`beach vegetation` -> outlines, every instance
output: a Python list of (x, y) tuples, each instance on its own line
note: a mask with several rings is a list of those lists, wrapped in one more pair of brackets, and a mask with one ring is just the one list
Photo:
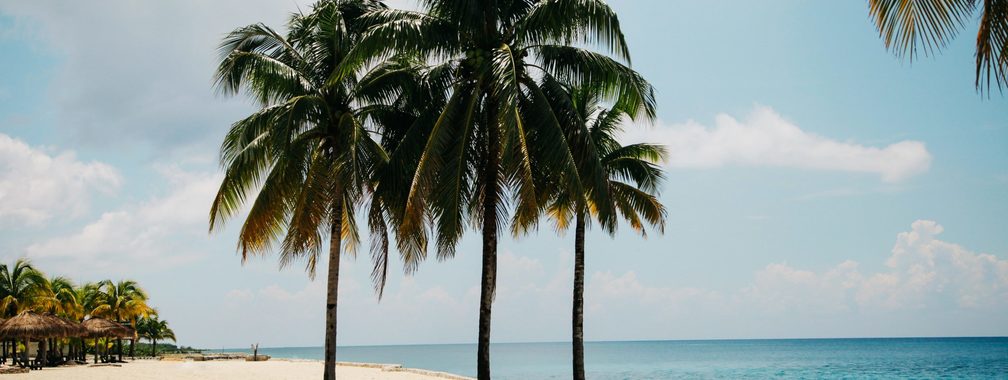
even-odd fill
[(663, 233), (666, 211), (656, 196), (664, 175), (658, 165), (666, 153), (662, 146), (648, 143), (622, 144), (618, 140), (623, 124), (629, 119), (627, 111), (617, 106), (606, 107), (597, 91), (590, 88), (573, 88), (557, 83), (544, 87), (554, 110), (566, 132), (567, 140), (576, 159), (579, 174), (585, 184), (580, 191), (572, 192), (570, 188), (559, 188), (547, 207), (547, 215), (554, 221), (558, 232), (574, 228), (574, 256), (572, 314), (572, 367), (574, 379), (585, 380), (583, 320), (585, 268), (585, 230), (595, 221), (603, 231), (613, 235), (621, 221), (646, 237), (645, 223)]

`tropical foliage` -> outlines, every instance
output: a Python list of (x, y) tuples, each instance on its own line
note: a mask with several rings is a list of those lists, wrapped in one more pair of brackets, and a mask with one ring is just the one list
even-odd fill
[[(116, 282), (105, 280), (95, 283), (76, 284), (67, 277), (48, 277), (26, 259), (19, 259), (12, 265), (0, 264), (0, 318), (10, 318), (24, 311), (32, 311), (54, 315), (68, 320), (80, 322), (91, 317), (101, 317), (138, 328), (138, 322), (153, 314), (154, 310), (149, 304), (149, 298), (145, 290), (135, 281), (125, 280)], [(56, 344), (69, 344), (72, 352), (83, 354), (84, 342), (80, 339), (70, 339), (56, 340)], [(169, 333), (165, 321), (159, 321)], [(164, 335), (157, 339), (164, 339)]]
[[(617, 222), (606, 218), (618, 217), (643, 235), (645, 222), (663, 232), (666, 211), (655, 195), (663, 176), (656, 164), (664, 157), (664, 147), (646, 143), (623, 145), (616, 139), (622, 124), (628, 117), (626, 112), (618, 107), (604, 108), (596, 92), (583, 88), (568, 89), (558, 86), (551, 87), (549, 93), (557, 115), (565, 129), (578, 164), (581, 178), (589, 183), (602, 185), (597, 188), (588, 188), (581, 192), (557, 191), (548, 208), (548, 214), (555, 222), (558, 230), (566, 230), (574, 223), (575, 235), (575, 249), (572, 322), (573, 375), (575, 379), (584, 379), (583, 313), (585, 264), (585, 238), (586, 228), (594, 218), (606, 232), (615, 233)], [(592, 195), (592, 191), (602, 195)]]
[(1008, 0), (869, 0), (870, 15), (886, 47), (898, 55), (912, 60), (922, 51), (927, 56), (943, 48), (979, 13), (979, 24), (975, 46), (975, 85), (978, 91), (990, 91), (992, 86), (1001, 91), (1008, 82)]
[[(225, 176), (209, 214), (212, 232), (246, 205), (250, 207), (237, 239), (241, 259), (277, 250), (282, 267), (301, 260), (312, 276), (329, 233), (329, 255), (325, 361), (325, 379), (334, 379), (336, 296), (341, 245), (352, 250), (358, 243), (356, 211), (366, 210), (374, 261), (373, 275), (379, 296), (388, 271), (388, 236), (393, 236), (406, 270), (411, 272), (426, 255), (431, 240), (439, 260), (452, 257), (467, 226), (481, 231), (483, 256), (477, 372), (480, 379), (490, 378), (490, 320), (496, 282), (498, 232), (507, 229), (516, 237), (534, 230), (549, 207), (562, 204), (555, 194), (568, 194), (571, 208), (592, 205), (595, 218), (611, 231), (621, 216), (630, 221), (658, 223), (664, 211), (650, 203), (658, 170), (649, 161), (660, 157), (660, 148), (642, 145), (612, 149), (583, 131), (587, 124), (575, 122), (567, 87), (583, 88), (593, 102), (611, 105), (623, 118), (653, 120), (656, 110), (653, 88), (630, 65), (630, 54), (616, 15), (603, 0), (424, 0), (419, 12), (392, 9), (375, 0), (320, 0), (309, 13), (292, 15), (285, 35), (259, 23), (235, 30), (224, 39), (216, 84), (227, 96), (243, 92), (259, 103), (259, 111), (233, 124), (220, 149)], [(647, 162), (644, 174), (639, 172), (633, 161)], [(604, 165), (602, 153), (618, 155)]]
[(147, 339), (151, 341), (151, 355), (156, 356), (157, 354), (158, 340), (167, 340), (176, 341), (176, 337), (174, 332), (168, 325), (167, 321), (159, 320), (155, 314), (154, 316), (144, 318), (139, 320), (137, 324), (137, 332), (139, 337)]
[[(325, 354), (325, 379), (335, 378), (336, 325), (339, 266), (342, 251), (354, 252), (359, 243), (357, 212), (374, 188), (372, 178), (388, 161), (388, 154), (367, 127), (379, 119), (368, 116), (385, 108), (373, 102), (385, 90), (379, 73), (333, 77), (373, 22), (362, 15), (385, 10), (385, 5), (377, 1), (359, 0), (355, 1), (321, 1), (308, 14), (292, 14), (286, 36), (260, 23), (236, 29), (226, 37), (221, 45), (222, 56), (216, 75), (217, 86), (226, 96), (244, 92), (259, 102), (260, 110), (233, 124), (221, 147), (221, 160), (225, 175), (210, 211), (210, 229), (215, 230), (247, 204), (250, 208), (239, 233), (238, 248), (244, 261), (248, 256), (265, 254), (278, 244), (281, 267), (301, 260), (313, 278), (324, 244), (328, 243)], [(372, 236), (384, 236), (383, 207), (379, 200), (368, 206)], [(385, 261), (387, 244), (380, 240), (373, 251), (377, 261)], [(381, 289), (385, 276), (376, 277), (376, 288)]]

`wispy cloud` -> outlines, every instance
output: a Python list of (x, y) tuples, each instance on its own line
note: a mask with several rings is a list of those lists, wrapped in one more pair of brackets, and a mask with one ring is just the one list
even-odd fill
[(0, 224), (11, 223), (24, 223), (37, 226), (45, 223), (57, 214), (67, 217), (77, 216), (88, 208), (92, 195), (96, 193), (110, 194), (118, 189), (122, 180), (118, 171), (110, 165), (100, 162), (85, 162), (78, 160), (72, 151), (66, 151), (53, 154), (43, 148), (33, 147), (22, 141), (0, 133), (0, 220)]
[[(808, 337), (895, 335), (1004, 335), (1008, 312), (1008, 259), (974, 251), (938, 238), (944, 229), (934, 221), (918, 220), (905, 232), (898, 234), (888, 256), (880, 254), (877, 262), (861, 263), (850, 259), (818, 270), (777, 262), (753, 270), (751, 280), (733, 289), (718, 288), (716, 284), (665, 285), (636, 271), (599, 270), (587, 277), (585, 318), (589, 339), (608, 340), (614, 339)], [(394, 329), (421, 342), (467, 341), (475, 325), (479, 289), (448, 288), (409, 278), (388, 291), (379, 306), (367, 285), (347, 276), (340, 287), (340, 310), (353, 310), (340, 324), (346, 329), (342, 336), (349, 341), (369, 342), (369, 331)], [(564, 340), (570, 331), (556, 328), (568, 324), (572, 275), (570, 253), (558, 256), (524, 255), (503, 251), (499, 263), (499, 283), (495, 306), (495, 333), (515, 341)], [(286, 289), (275, 285), (229, 291), (229, 309), (214, 317), (223, 320), (239, 320), (244, 315), (274, 314), (278, 324), (286, 317), (321, 327), (323, 318), (324, 285), (318, 281), (302, 288)], [(261, 321), (247, 320), (248, 329), (257, 329)], [(425, 335), (417, 331), (436, 331), (436, 335)]]
[(41, 262), (44, 267), (72, 275), (128, 270), (134, 273), (139, 269), (161, 270), (197, 259), (207, 248), (197, 247), (210, 241), (206, 231), (207, 213), (220, 176), (212, 174), (190, 173), (171, 168), (162, 168), (161, 174), (170, 184), (168, 193), (145, 201), (124, 204), (118, 209), (106, 212), (77, 230), (64, 235), (55, 235), (26, 247), (26, 255)]
[(668, 149), (667, 165), (678, 168), (714, 168), (726, 166), (760, 166), (796, 168), (829, 171), (855, 172), (877, 174), (886, 182), (899, 182), (927, 171), (933, 159), (923, 142), (906, 140), (879, 147), (835, 140), (804, 131), (769, 107), (758, 106), (743, 120), (725, 114), (717, 115), (714, 126), (706, 126), (694, 121), (678, 124), (660, 124), (654, 127), (641, 127), (628, 130), (625, 139), (632, 142), (653, 142), (665, 145)]

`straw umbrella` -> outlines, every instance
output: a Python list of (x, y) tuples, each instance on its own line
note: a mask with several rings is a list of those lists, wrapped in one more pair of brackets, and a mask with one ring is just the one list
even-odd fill
[[(0, 345), (2, 345), (2, 360), (3, 360), (2, 364), (6, 365), (6, 361), (8, 354), (8, 341), (6, 337), (0, 336)], [(1, 326), (5, 320), (6, 322), (6, 319), (4, 318), (0, 318), (0, 324)]]
[(136, 333), (130, 328), (122, 325), (102, 318), (93, 317), (81, 323), (82, 327), (86, 330), (89, 337), (94, 338), (95, 346), (95, 353), (94, 360), (96, 364), (98, 360), (98, 338), (105, 338), (113, 337), (126, 338), (131, 337)]
[[(65, 324), (67, 327), (73, 331), (73, 335), (69, 335), (66, 337), (79, 337), (83, 338), (89, 334), (89, 331), (79, 322), (65, 318), (61, 317), (57, 317), (61, 323)], [(71, 348), (68, 354), (72, 353), (73, 349), (71, 340)], [(60, 350), (60, 354), (62, 354), (62, 350)]]
[(40, 344), (39, 351), (40, 351), (39, 358), (44, 366), (46, 362), (46, 339), (52, 337), (61, 337), (75, 336), (82, 331), (75, 328), (59, 318), (50, 315), (40, 314), (30, 311), (25, 311), (9, 319), (0, 324), (0, 336), (11, 338), (22, 338), (25, 342), (26, 348), (23, 352), (23, 362), (28, 363), (28, 343), (33, 339), (38, 340)]

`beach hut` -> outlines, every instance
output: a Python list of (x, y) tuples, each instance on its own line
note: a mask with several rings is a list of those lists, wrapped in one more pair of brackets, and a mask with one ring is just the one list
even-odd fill
[[(9, 353), (8, 348), (8, 344), (9, 338), (0, 335), (0, 346), (2, 346), (2, 351), (0, 351), (0, 365), (6, 365), (6, 361), (8, 357)], [(0, 324), (1, 326), (6, 319), (4, 318), (0, 318)]]
[(87, 336), (93, 338), (95, 343), (95, 349), (94, 362), (98, 363), (98, 338), (131, 338), (135, 336), (135, 331), (131, 328), (127, 327), (115, 322), (110, 321), (106, 319), (93, 317), (81, 323), (87, 332)]
[(0, 337), (24, 340), (26, 349), (22, 352), (23, 363), (28, 363), (28, 347), (31, 340), (37, 340), (39, 344), (39, 353), (38, 362), (44, 366), (46, 362), (46, 339), (51, 338), (61, 338), (75, 336), (83, 332), (59, 318), (51, 315), (41, 314), (30, 311), (25, 311), (7, 320), (0, 324)]
[[(59, 317), (60, 321), (65, 324), (74, 331), (73, 335), (69, 335), (68, 337), (78, 337), (82, 339), (89, 335), (89, 331), (79, 322), (65, 318)], [(74, 350), (73, 341), (70, 342), (70, 347), (67, 353), (68, 357), (70, 357), (70, 360), (75, 360)], [(50, 348), (62, 356), (63, 352), (60, 348), (54, 346)]]

